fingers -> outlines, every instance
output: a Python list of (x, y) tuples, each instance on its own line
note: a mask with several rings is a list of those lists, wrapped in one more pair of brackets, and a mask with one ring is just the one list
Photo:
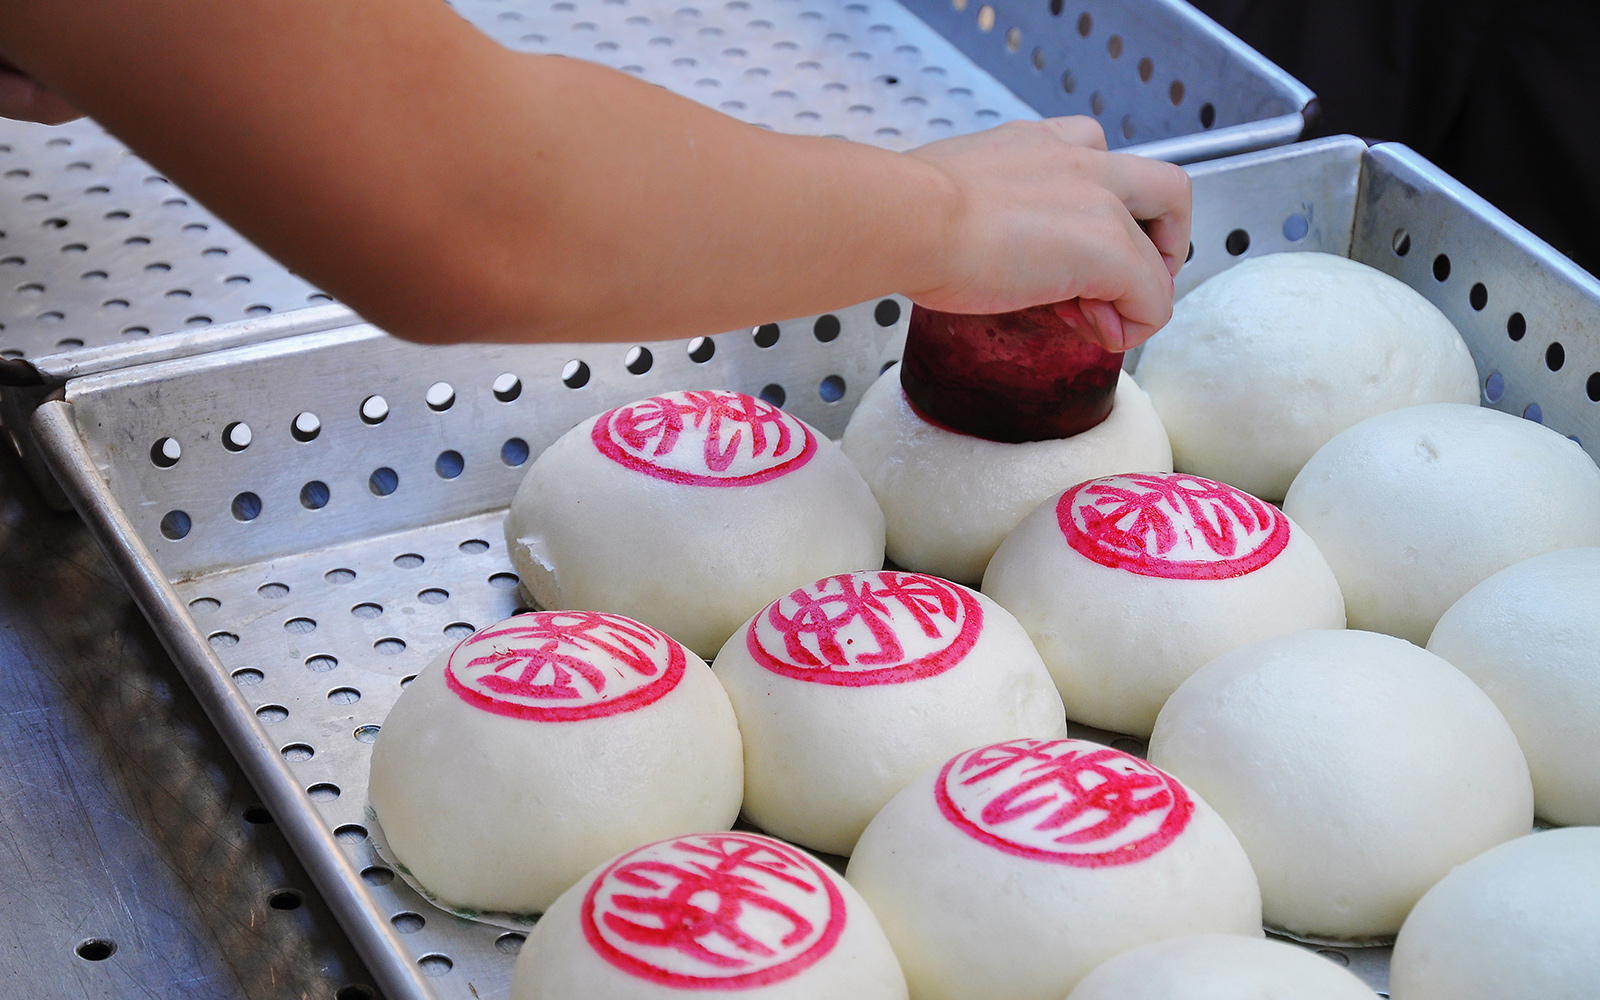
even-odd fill
[(1132, 216), (1144, 222), (1147, 236), (1160, 254), (1169, 276), (1176, 276), (1187, 255), (1192, 217), (1192, 197), (1189, 176), (1179, 166), (1128, 154), (1110, 154), (1104, 180), (1106, 187), (1122, 201)]
[(1072, 145), (1106, 151), (1107, 145), (1103, 128), (1097, 120), (1086, 115), (1042, 119), (1041, 124), (1060, 139)]
[(0, 117), (52, 125), (60, 124), (80, 117), (79, 113), (62, 98), (23, 74), (0, 69)]

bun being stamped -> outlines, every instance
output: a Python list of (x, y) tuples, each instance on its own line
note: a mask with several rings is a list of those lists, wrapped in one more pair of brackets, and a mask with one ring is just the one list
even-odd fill
[(907, 991), (892, 951), (868, 908), (845, 882), (806, 852), (766, 836), (742, 833), (708, 833), (671, 838), (628, 851), (588, 875), (557, 901), (525, 942), (514, 971), (511, 993), (514, 1000), (575, 997), (624, 998), (734, 993), (760, 988), (762, 997), (860, 996), (874, 1000), (901, 1000)]
[(505, 530), (512, 559), (533, 602), (545, 608), (578, 608), (623, 614), (659, 627), (708, 659), (759, 606), (821, 575), (881, 566), (885, 522), (870, 491), (837, 446), (796, 417), (755, 397), (723, 390), (688, 390), (647, 398), (599, 414), (560, 437), (531, 465), (507, 515)]
[(539, 912), (595, 863), (621, 849), (664, 835), (730, 827), (739, 809), (743, 781), (740, 737), (727, 697), (705, 663), (663, 632), (619, 615), (582, 611), (523, 614), (470, 635), (419, 673), (389, 712), (373, 750), (368, 796), (389, 847), (406, 872), (440, 904), (461, 911)]
[(1103, 728), (1147, 737), (1163, 703), (1184, 679), (1209, 660), (1248, 642), (1309, 628), (1343, 628), (1344, 602), (1336, 578), (1314, 542), (1277, 507), (1227, 484), (1181, 473), (1137, 473), (1099, 478), (1076, 485), (1030, 515), (997, 551), (984, 580), (984, 592), (1014, 613), (1035, 641), (1061, 692), (1070, 718)]
[(1062, 703), (1025, 632), (1006, 611), (976, 592), (935, 577), (898, 570), (837, 574), (797, 589), (761, 610), (722, 650), (713, 667), (728, 692), (745, 739), (746, 815), (765, 830), (818, 850), (845, 855), (876, 811), (916, 775), (967, 746), (1022, 734), (1065, 735)]
[(1260, 895), (1245, 852), (1216, 813), (1181, 782), (1137, 757), (1087, 741), (1015, 739), (962, 752), (909, 784), (873, 819), (858, 843), (846, 876), (877, 913), (905, 971), (914, 996), (936, 1000), (982, 996), (1031, 1000), (1063, 996), (1099, 962), (1143, 943), (1206, 932), (1260, 936)]

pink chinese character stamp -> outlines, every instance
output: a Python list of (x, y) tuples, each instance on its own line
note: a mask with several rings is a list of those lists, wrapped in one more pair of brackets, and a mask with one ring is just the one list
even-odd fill
[(1190, 475), (1171, 473), (1143, 473), (1106, 477), (1082, 483), (1065, 492), (1056, 505), (1058, 526), (1070, 547), (1101, 565), (1142, 575), (1175, 579), (1210, 580), (1238, 577), (1262, 568), (1278, 556), (1290, 540), (1290, 521), (1276, 507), (1231, 486)]
[(1084, 741), (1020, 739), (968, 751), (947, 762), (936, 779), (935, 798), (942, 815), (958, 829), (982, 843), (1017, 856), (1078, 867), (1108, 867), (1140, 861), (1161, 851), (1188, 826), (1194, 803), (1179, 782), (1143, 760), (1117, 750)]
[(677, 686), (687, 666), (683, 648), (658, 630), (619, 615), (586, 611), (559, 611), (520, 615), (467, 637), (451, 653), (444, 667), (447, 686), (465, 702), (488, 712), (533, 721), (574, 721), (631, 711), (652, 704)]
[(740, 393), (716, 390), (690, 390), (656, 396), (602, 413), (594, 425), (590, 437), (600, 453), (628, 468), (674, 483), (703, 486), (748, 486), (772, 480), (806, 465), (818, 448), (814, 432), (799, 419), (762, 400)]
[(608, 963), (635, 976), (667, 987), (728, 990), (766, 986), (795, 976), (826, 956), (838, 942), (846, 923), (846, 902), (832, 879), (819, 864), (796, 848), (764, 836), (732, 832), (688, 835), (648, 845), (619, 857), (593, 881), (583, 901), (580, 918), (585, 940)]
[(769, 671), (804, 681), (848, 687), (901, 683), (936, 676), (960, 662), (975, 644), (983, 626), (982, 606), (966, 588), (923, 574), (895, 571), (882, 571), (835, 575), (794, 591), (759, 613), (747, 629), (746, 644), (753, 659)]

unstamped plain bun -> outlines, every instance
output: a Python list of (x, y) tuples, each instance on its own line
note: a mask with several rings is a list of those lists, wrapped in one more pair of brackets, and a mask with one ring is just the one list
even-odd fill
[(1120, 376), (1111, 415), (1096, 427), (1070, 438), (1020, 443), (995, 442), (949, 430), (926, 421), (912, 410), (901, 389), (898, 371), (891, 369), (869, 387), (841, 439), (843, 450), (865, 478), (887, 519), (888, 558), (898, 566), (977, 586), (995, 549), (1027, 514), (1052, 495), (1083, 480), (1119, 472), (1172, 470), (1172, 458), (1166, 435), (1145, 394), (1126, 373)]
[(1350, 627), (1388, 633), (1425, 645), (1440, 616), (1467, 591), (1492, 574), (1524, 559), (1561, 548), (1600, 545), (1600, 468), (1577, 444), (1542, 425), (1491, 409), (1455, 404), (1436, 404), (1399, 410), (1369, 419), (1335, 436), (1307, 462), (1289, 491), (1282, 509), (1316, 541), (1342, 587)]
[(1233, 935), (1199, 935), (1160, 941), (1127, 951), (1100, 965), (1073, 990), (1066, 1000), (1373, 1000), (1374, 991), (1346, 969), (1306, 949), (1277, 941)]
[(1368, 417), (1399, 408), (1434, 402), (1477, 403), (1477, 374), (1471, 355), (1453, 324), (1422, 295), (1396, 279), (1360, 262), (1324, 253), (1275, 253), (1246, 260), (1204, 282), (1176, 303), (1171, 322), (1144, 346), (1136, 374), (1168, 430), (1176, 469), (1229, 483), (1267, 500), (1281, 500), (1300, 467), (1332, 436)]
[(541, 608), (602, 610), (626, 615), (662, 629), (709, 660), (738, 626), (771, 600), (825, 575), (882, 566), (885, 522), (869, 490), (837, 445), (792, 415), (752, 396), (717, 390), (673, 392), (632, 403), (584, 421), (555, 442), (530, 466), (504, 523), (509, 552), (529, 594)]

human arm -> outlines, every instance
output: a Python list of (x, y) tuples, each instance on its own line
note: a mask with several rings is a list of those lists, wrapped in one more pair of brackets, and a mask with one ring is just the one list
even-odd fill
[[(266, 250), (389, 330), (424, 341), (625, 339), (680, 336), (826, 310), (898, 290), (943, 309), (981, 311), (1087, 296), (1114, 301), (1133, 337), (1164, 322), (1171, 294), (1154, 247), (1140, 240), (1124, 203), (1143, 199), (1187, 239), (1187, 181), (1175, 167), (1116, 158), (1057, 137), (1083, 125), (1015, 125), (901, 155), (836, 140), (778, 135), (751, 127), (630, 77), (580, 60), (510, 53), (434, 0), (74, 0), (11, 0), (0, 14), (0, 53), (83, 109)], [(1133, 183), (1135, 198), (1112, 191), (1108, 174)]]

